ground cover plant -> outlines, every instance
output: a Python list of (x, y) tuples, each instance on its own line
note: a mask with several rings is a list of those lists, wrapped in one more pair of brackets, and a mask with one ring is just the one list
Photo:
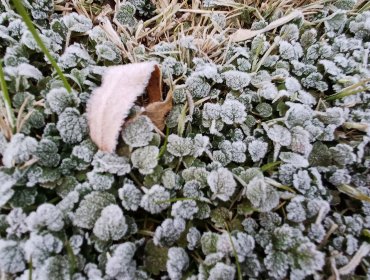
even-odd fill
[[(0, 160), (0, 267), (2, 279), (93, 279), (168, 279), (172, 280), (293, 279), (370, 279), (370, 59), (370, 5), (368, 1), (345, 0), (321, 1), (221, 1), (129, 0), (125, 1), (1, 0), (0, 5)], [(140, 114), (147, 100), (145, 96), (130, 109), (129, 120), (120, 133), (115, 151), (111, 153), (100, 150), (90, 137), (87, 108), (92, 91), (100, 86), (108, 66), (155, 61), (161, 67), (164, 97), (172, 96), (172, 108), (160, 129), (148, 115)]]

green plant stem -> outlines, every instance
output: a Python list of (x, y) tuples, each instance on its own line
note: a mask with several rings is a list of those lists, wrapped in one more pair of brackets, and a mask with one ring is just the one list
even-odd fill
[(231, 246), (232, 244), (233, 253), (235, 258), (237, 270), (238, 275), (237, 279), (240, 280), (244, 279), (242, 277), (241, 269), (238, 256), (236, 251), (235, 246), (232, 239), (231, 232), (230, 234), (229, 228), (226, 222), (225, 221), (225, 226), (230, 240)]
[(12, 109), (11, 99), (10, 99), (6, 82), (2, 66), (2, 62), (0, 59), (0, 84), (4, 101), (8, 118), (10, 125), (14, 133), (15, 131), (15, 118), (14, 113)]
[(168, 138), (170, 130), (168, 126), (166, 128), (166, 135), (163, 146), (161, 148), (159, 153), (158, 158), (159, 159), (163, 156), (167, 148)]
[(14, 5), (17, 11), (20, 15), (34, 38), (36, 42), (50, 62), (56, 71), (63, 83), (68, 92), (72, 92), (72, 89), (62, 71), (59, 67), (42, 40), (33, 24), (33, 23), (26, 10), (21, 2), (21, 0), (13, 0)]
[(77, 268), (77, 262), (76, 257), (73, 252), (73, 250), (68, 239), (66, 236), (65, 246), (67, 253), (70, 264), (70, 275), (72, 276), (76, 270)]

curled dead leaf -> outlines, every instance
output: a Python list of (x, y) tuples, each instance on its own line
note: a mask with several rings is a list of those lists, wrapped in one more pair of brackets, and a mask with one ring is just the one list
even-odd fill
[(172, 109), (172, 94), (168, 94), (166, 100), (162, 102), (162, 86), (161, 82), (162, 78), (160, 69), (156, 62), (143, 62), (109, 67), (104, 73), (101, 86), (95, 89), (87, 105), (87, 117), (90, 130), (90, 137), (100, 150), (110, 152), (114, 152), (116, 148), (119, 133), (132, 107), (140, 96), (147, 92), (148, 104), (141, 104), (146, 108), (143, 113), (147, 115), (158, 129), (163, 129), (166, 114)]

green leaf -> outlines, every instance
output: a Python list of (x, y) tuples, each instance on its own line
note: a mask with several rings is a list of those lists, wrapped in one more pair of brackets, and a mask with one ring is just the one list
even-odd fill
[(161, 271), (166, 271), (166, 264), (167, 260), (168, 248), (154, 245), (153, 240), (149, 240), (146, 244), (144, 251), (145, 251), (144, 264), (146, 271), (155, 275), (159, 275)]

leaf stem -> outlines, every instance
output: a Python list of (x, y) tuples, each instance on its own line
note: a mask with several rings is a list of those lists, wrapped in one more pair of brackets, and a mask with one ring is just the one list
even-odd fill
[(20, 15), (37, 43), (56, 71), (63, 83), (68, 92), (72, 92), (72, 88), (71, 87), (59, 66), (57, 64), (55, 60), (50, 53), (48, 49), (43, 42), (41, 38), (33, 24), (33, 23), (21, 1), (22, 0), (13, 0), (14, 5), (17, 11)]
[(3, 97), (5, 105), (8, 118), (8, 120), (13, 131), (14, 133), (15, 127), (15, 118), (14, 113), (12, 109), (11, 99), (10, 99), (6, 82), (2, 66), (2, 62), (0, 59), (0, 84)]

